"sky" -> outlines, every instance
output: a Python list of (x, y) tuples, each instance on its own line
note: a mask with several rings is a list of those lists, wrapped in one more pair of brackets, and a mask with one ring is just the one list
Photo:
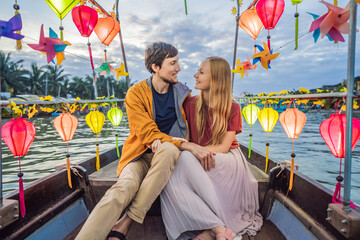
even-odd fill
[[(233, 65), (234, 43), (236, 25), (235, 18), (231, 13), (232, 8), (236, 6), (236, 2), (229, 0), (187, 0), (188, 16), (184, 10), (184, 1), (156, 0), (119, 0), (119, 14), (122, 34), (131, 82), (140, 81), (150, 76), (144, 65), (144, 53), (146, 46), (156, 41), (162, 41), (173, 44), (179, 51), (181, 73), (178, 74), (178, 80), (185, 83), (193, 90), (195, 81), (193, 76), (196, 72), (201, 61), (210, 56), (219, 56), (228, 60), (231, 66)], [(305, 34), (299, 41), (299, 49), (294, 51), (294, 36), (295, 22), (294, 17), (295, 9), (290, 0), (285, 0), (285, 10), (275, 29), (270, 30), (271, 40), (271, 46), (275, 53), (280, 53), (277, 59), (271, 61), (271, 69), (267, 70), (259, 66), (242, 79), (239, 74), (235, 74), (233, 95), (238, 96), (246, 91), (255, 94), (263, 92), (274, 92), (304, 88), (311, 89), (339, 83), (347, 78), (348, 34), (344, 36), (346, 42), (335, 44), (326, 38), (321, 39), (315, 44), (311, 33), (308, 34), (313, 17), (305, 12), (321, 15), (327, 13), (327, 6), (315, 0), (304, 0), (298, 5), (299, 19), (299, 36)], [(31, 63), (35, 62), (40, 66), (47, 64), (45, 55), (31, 49), (26, 43), (37, 43), (39, 37), (41, 24), (44, 24), (45, 35), (48, 36), (49, 26), (59, 34), (60, 20), (44, 0), (18, 0), (23, 23), (22, 34), (26, 36), (23, 40), (23, 48), (20, 52), (15, 50), (15, 41), (4, 37), (0, 39), (0, 49), (6, 53), (10, 52), (13, 60), (25, 59), (23, 66), (28, 69)], [(66, 74), (82, 77), (92, 74), (87, 47), (87, 39), (81, 36), (72, 20), (71, 12), (63, 19), (64, 33), (64, 40), (69, 41), (72, 45), (67, 47), (65, 55), (66, 59), (62, 64)], [(108, 61), (115, 61), (114, 67), (119, 67), (123, 60), (119, 37), (115, 38), (109, 46), (102, 45), (94, 32), (89, 39), (92, 45), (95, 68), (100, 65), (100, 59), (104, 59), (104, 48), (108, 54)], [(247, 54), (251, 58), (254, 53), (254, 40), (239, 27), (238, 44), (236, 55), (241, 61), (246, 60)], [(1, 0), (2, 5), (0, 9), (0, 19), (7, 21), (14, 15), (13, 5), (15, 0)], [(360, 76), (360, 48), (359, 33), (356, 33), (355, 76)], [(109, 13), (116, 0), (97, 0)], [(266, 41), (267, 30), (263, 29), (256, 40), (259, 45)], [(240, 12), (244, 11), (252, 1), (244, 0)], [(338, 0), (339, 7), (344, 8), (349, 1)], [(360, 14), (358, 9), (356, 26), (360, 30)]]

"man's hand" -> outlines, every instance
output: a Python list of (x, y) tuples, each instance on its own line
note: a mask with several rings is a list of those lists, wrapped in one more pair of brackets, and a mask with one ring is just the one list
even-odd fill
[(155, 139), (151, 145), (148, 147), (152, 149), (152, 153), (153, 152), (155, 153), (160, 145), (161, 145), (161, 140), (159, 139)]

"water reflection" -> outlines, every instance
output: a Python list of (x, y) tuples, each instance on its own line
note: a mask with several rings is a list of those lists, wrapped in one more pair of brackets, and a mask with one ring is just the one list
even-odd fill
[[(299, 167), (299, 171), (313, 179), (321, 183), (333, 191), (335, 187), (336, 183), (335, 179), (338, 174), (340, 161), (332, 155), (322, 138), (319, 132), (319, 126), (322, 121), (330, 116), (331, 112), (312, 112), (307, 114), (307, 121), (301, 134), (299, 139), (295, 139), (295, 149), (296, 157), (295, 162)], [(22, 169), (24, 173), (24, 183), (27, 184), (48, 174), (55, 171), (55, 167), (59, 165), (65, 164), (66, 146), (66, 142), (63, 142), (56, 131), (53, 126), (54, 117), (39, 117), (30, 119), (36, 127), (37, 133), (34, 141), (29, 150), (28, 154), (22, 158)], [(69, 150), (71, 154), (71, 162), (76, 163), (95, 156), (96, 152), (96, 136), (87, 125), (85, 121), (85, 116), (81, 116), (77, 115), (79, 122), (78, 128), (73, 139), (69, 145)], [(270, 158), (276, 161), (291, 160), (292, 146), (292, 140), (287, 137), (279, 122), (275, 126), (269, 138), (270, 144)], [(18, 163), (17, 158), (13, 157), (8, 148), (3, 143), (3, 173), (4, 193), (18, 188)], [(352, 184), (351, 199), (356, 202), (360, 203), (360, 147), (356, 146), (353, 152), (352, 173)], [(115, 133), (114, 128), (108, 120), (106, 120), (102, 131), (99, 135), (100, 153), (115, 147)], [(252, 144), (252, 148), (262, 154), (265, 154), (266, 133), (262, 129), (258, 121), (252, 128), (253, 139)], [(123, 119), (117, 130), (119, 137), (119, 144), (123, 144), (129, 133), (128, 125), (126, 115)], [(248, 144), (249, 127), (243, 119), (243, 132), (237, 136), (238, 141), (247, 146)]]

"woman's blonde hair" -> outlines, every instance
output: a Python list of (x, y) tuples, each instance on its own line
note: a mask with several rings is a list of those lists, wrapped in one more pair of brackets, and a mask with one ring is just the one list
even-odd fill
[[(226, 60), (220, 57), (210, 57), (205, 60), (209, 61), (211, 77), (209, 94), (210, 98), (209, 107), (212, 111), (212, 116), (210, 116), (210, 121), (212, 120), (211, 128), (213, 136), (207, 144), (217, 145), (221, 143), (227, 131), (228, 125), (228, 121), (230, 116), (232, 104), (232, 86), (230, 65)], [(195, 115), (196, 123), (196, 129), (199, 142), (203, 139), (206, 125), (206, 105), (202, 90), (196, 101)]]

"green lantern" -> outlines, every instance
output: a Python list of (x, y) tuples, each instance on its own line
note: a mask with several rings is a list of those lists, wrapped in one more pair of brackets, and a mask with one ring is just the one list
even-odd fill
[(251, 151), (252, 133), (252, 125), (254, 125), (257, 120), (258, 113), (260, 110), (260, 108), (253, 104), (249, 104), (243, 108), (242, 113), (248, 125), (250, 125), (249, 144), (249, 151), (248, 158), (252, 157), (251, 156)]
[(120, 123), (123, 115), (123, 112), (119, 109), (115, 107), (113, 107), (107, 112), (107, 116), (110, 121), (115, 128), (116, 143), (116, 147), (117, 153), (118, 158), (120, 158), (120, 155), (118, 145), (118, 139), (117, 128), (115, 127), (119, 126)]

